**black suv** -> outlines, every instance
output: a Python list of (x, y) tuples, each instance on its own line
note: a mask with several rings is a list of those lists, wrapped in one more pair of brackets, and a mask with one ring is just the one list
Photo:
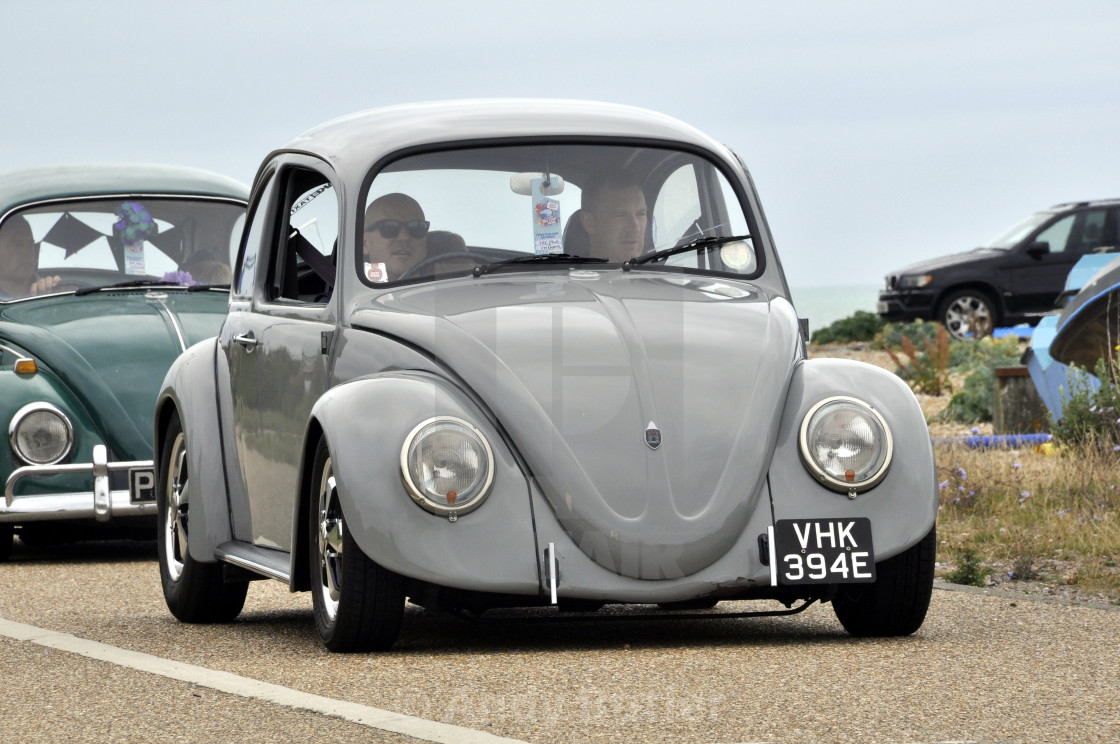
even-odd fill
[(1120, 199), (1060, 204), (1034, 214), (982, 248), (914, 264), (887, 275), (885, 288), (879, 295), (878, 312), (886, 321), (928, 319), (942, 322), (953, 338), (984, 337), (995, 328), (1025, 322), (1035, 324), (1041, 315), (1053, 309), (1072, 266), (1086, 253), (1119, 251)]

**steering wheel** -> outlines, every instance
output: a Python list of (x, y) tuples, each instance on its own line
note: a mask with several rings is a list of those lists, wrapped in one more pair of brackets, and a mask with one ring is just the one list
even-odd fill
[(425, 258), (401, 274), (400, 279), (405, 279), (415, 275), (423, 269), (445, 261), (457, 259), (467, 259), (473, 261), (475, 266), (491, 263), (493, 258), (484, 254), (467, 251), (454, 252), (444, 253)]

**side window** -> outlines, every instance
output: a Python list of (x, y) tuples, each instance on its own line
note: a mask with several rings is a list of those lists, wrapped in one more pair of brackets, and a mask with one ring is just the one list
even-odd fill
[(1091, 252), (1101, 247), (1104, 243), (1107, 212), (1104, 208), (1080, 213), (1075, 238), (1076, 242), (1070, 249), (1082, 252)]
[(291, 168), (283, 175), (284, 193), (281, 215), (286, 215), (285, 225), (273, 242), (274, 258), (269, 279), (269, 299), (307, 303), (325, 303), (333, 291), (335, 279), (335, 258), (338, 234), (338, 203), (336, 194), (329, 180), (319, 172), (300, 168)]
[(1074, 223), (1075, 215), (1069, 215), (1059, 220), (1038, 234), (1035, 239), (1036, 242), (1044, 242), (1049, 244), (1049, 249), (1051, 253), (1065, 252)]
[(268, 208), (275, 183), (274, 177), (265, 186), (258, 201), (253, 205), (249, 217), (242, 251), (233, 288), (234, 294), (240, 296), (251, 296), (262, 252), (262, 243), (269, 217)]

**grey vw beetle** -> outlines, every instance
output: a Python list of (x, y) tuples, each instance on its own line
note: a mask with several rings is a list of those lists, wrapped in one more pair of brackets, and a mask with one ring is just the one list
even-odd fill
[(807, 360), (800, 327), (752, 181), (737, 155), (689, 126), (662, 115), (622, 106), (560, 101), (476, 101), (399, 106), (356, 114), (316, 127), (266, 158), (256, 177), (226, 320), (218, 337), (191, 347), (169, 370), (158, 402), (155, 429), (161, 577), (168, 608), (185, 622), (229, 621), (241, 611), (249, 579), (269, 577), (312, 595), (316, 625), (326, 647), (338, 651), (388, 648), (399, 634), (406, 599), (424, 607), (465, 611), (538, 606), (592, 610), (610, 602), (706, 609), (723, 600), (777, 599), (794, 613), (814, 601), (831, 601), (841, 624), (854, 635), (909, 635), (922, 625), (931, 595), (937, 501), (933, 453), (923, 415), (908, 387), (886, 371), (845, 360)]

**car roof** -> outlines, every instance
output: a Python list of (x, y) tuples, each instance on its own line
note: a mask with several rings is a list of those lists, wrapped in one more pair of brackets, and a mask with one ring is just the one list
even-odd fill
[(1100, 199), (1102, 200), (1078, 201), (1057, 204), (1044, 211), (1049, 211), (1053, 212), (1092, 207), (1111, 206), (1120, 206), (1120, 199)]
[(0, 215), (23, 204), (52, 199), (110, 194), (167, 194), (221, 197), (247, 201), (249, 191), (245, 185), (229, 177), (200, 169), (168, 165), (127, 163), (87, 163), (83, 164), (60, 164), (32, 167), (0, 173)]
[(393, 151), (431, 144), (461, 141), (535, 137), (596, 137), (611, 136), (679, 142), (714, 151), (730, 160), (730, 153), (725, 147), (693, 127), (666, 115), (630, 106), (588, 101), (553, 99), (477, 99), (395, 105), (354, 113), (314, 127), (290, 142), (283, 150), (306, 152), (328, 160), (345, 176), (362, 177), (374, 161)]

